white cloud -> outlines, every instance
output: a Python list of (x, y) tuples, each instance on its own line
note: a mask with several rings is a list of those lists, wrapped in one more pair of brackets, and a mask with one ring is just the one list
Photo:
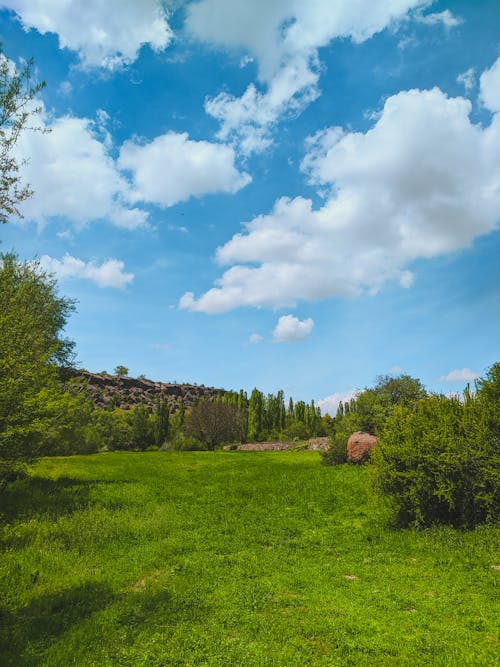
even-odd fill
[(441, 12), (428, 14), (423, 14), (418, 11), (415, 15), (415, 19), (420, 23), (431, 26), (441, 24), (448, 28), (453, 28), (463, 23), (463, 19), (459, 17), (456, 17), (447, 9)]
[[(39, 129), (48, 131), (27, 131), (21, 135), (15, 147), (17, 160), (21, 165), (20, 175), (34, 190), (34, 196), (21, 204), (20, 209), (26, 219), (43, 225), (52, 217), (61, 217), (80, 228), (95, 220), (106, 220), (119, 227), (130, 229), (147, 226), (148, 212), (134, 205), (138, 200), (167, 207), (191, 197), (220, 192), (234, 193), (251, 181), (250, 175), (236, 170), (234, 148), (217, 143), (202, 141), (190, 141), (187, 134), (169, 133), (158, 137), (144, 146), (129, 140), (121, 147), (119, 160), (114, 160), (111, 154), (113, 143), (106, 126), (109, 116), (103, 109), (96, 110), (97, 121), (69, 116), (53, 118), (43, 109), (39, 117)], [(133, 184), (123, 170), (132, 171)], [(187, 232), (187, 227), (177, 227), (178, 231)]]
[(96, 132), (96, 124), (89, 119), (66, 116), (53, 119), (43, 111), (40, 117), (41, 127), (49, 132), (26, 131), (22, 134), (16, 146), (16, 154), (19, 162), (26, 161), (21, 167), (21, 175), (24, 181), (30, 183), (35, 193), (33, 197), (25, 201), (20, 208), (25, 218), (43, 224), (51, 217), (60, 216), (80, 227), (94, 220), (107, 219), (117, 226), (132, 229), (146, 224), (148, 215), (144, 210), (129, 207), (126, 201), (129, 196), (130, 185), (117, 170), (116, 165), (109, 153), (106, 140), (101, 142)]
[(480, 97), (482, 102), (486, 108), (493, 112), (500, 112), (500, 56), (490, 69), (489, 69), (482, 74), (480, 78)]
[(142, 44), (149, 44), (154, 51), (160, 51), (166, 48), (173, 37), (162, 2), (158, 0), (93, 0), (34, 0), (1, 0), (0, 5), (16, 12), (25, 30), (36, 28), (41, 34), (54, 33), (58, 35), (60, 48), (68, 48), (77, 52), (84, 66), (98, 66), (112, 69), (135, 61)]
[(133, 202), (138, 200), (151, 202), (167, 207), (195, 196), (222, 192), (235, 193), (251, 181), (249, 174), (239, 172), (235, 166), (235, 153), (232, 147), (217, 143), (189, 140), (188, 134), (170, 132), (155, 138), (151, 143), (143, 144), (132, 141), (125, 142), (121, 148), (118, 162), (119, 168), (132, 171), (134, 190), (130, 195)]
[(406, 266), (420, 258), (431, 258), (470, 246), (475, 238), (496, 228), (500, 220), (500, 114), (495, 115), (488, 127), (472, 124), (469, 118), (471, 103), (464, 98), (448, 98), (438, 87), (428, 91), (414, 90), (402, 92), (389, 98), (373, 127), (366, 133), (346, 132), (339, 128), (330, 128), (311, 137), (302, 167), (313, 184), (326, 191), (326, 202), (315, 210), (311, 200), (300, 197), (279, 199), (269, 215), (260, 215), (245, 225), (242, 231), (216, 251), (219, 264), (229, 266), (214, 287), (197, 299), (190, 292), (181, 299), (180, 307), (210, 313), (219, 313), (241, 306), (291, 306), (299, 300), (315, 300), (338, 296), (351, 296), (364, 292), (374, 293), (390, 280), (398, 280), (403, 287), (411, 286), (413, 276)]
[(340, 401), (348, 402), (359, 394), (358, 390), (353, 389), (345, 392), (336, 392), (318, 401), (318, 405), (320, 408), (323, 415), (328, 414), (335, 417)]
[(303, 341), (311, 332), (315, 322), (310, 318), (306, 319), (302, 321), (292, 315), (288, 314), (280, 317), (273, 333), (273, 341), (278, 343), (283, 342), (287, 342), (294, 343)]
[(394, 366), (393, 366), (389, 369), (389, 373), (398, 374), (400, 374), (403, 370), (402, 366), (396, 365)]
[(438, 380), (444, 382), (467, 382), (472, 381), (479, 378), (479, 374), (467, 368), (461, 369), (455, 369), (449, 372), (447, 375), (439, 377)]
[(189, 32), (198, 39), (230, 49), (244, 52), (244, 57), (254, 57), (258, 67), (258, 79), (264, 88), (263, 93), (252, 83), (240, 98), (224, 92), (206, 102), (206, 111), (221, 122), (220, 139), (238, 141), (241, 151), (247, 154), (264, 150), (271, 142), (269, 130), (282, 115), (298, 113), (320, 94), (317, 87), (319, 76), (318, 49), (329, 44), (334, 38), (349, 38), (356, 43), (361, 43), (407, 15), (408, 11), (429, 6), (427, 0), (318, 0), (252, 0), (201, 0), (188, 6), (186, 24)]
[(132, 228), (146, 224), (147, 213), (138, 209), (127, 210), (122, 203), (128, 189), (128, 184), (119, 174), (105, 147), (94, 134), (91, 121), (82, 118), (62, 117), (46, 124), (51, 133), (27, 132), (20, 138), (17, 150), (20, 158), (28, 160), (21, 168), (23, 179), (31, 184), (35, 192), (34, 196), (22, 205), (21, 210), (26, 218), (43, 224), (51, 216), (63, 216), (80, 227), (92, 220), (107, 218), (119, 226)]
[(132, 281), (134, 277), (134, 273), (128, 273), (124, 271), (124, 262), (116, 259), (111, 259), (104, 261), (99, 265), (94, 261), (85, 262), (66, 253), (61, 260), (44, 255), (40, 258), (40, 265), (47, 271), (55, 275), (59, 280), (76, 279), (86, 279), (91, 281), (100, 287), (123, 288)]
[(474, 87), (476, 83), (476, 74), (474, 68), (470, 68), (457, 76), (457, 82), (463, 85), (466, 93), (470, 93)]
[(263, 338), (260, 334), (256, 333), (254, 333), (250, 335), (249, 339), (249, 343), (253, 344), (257, 344), (263, 340)]

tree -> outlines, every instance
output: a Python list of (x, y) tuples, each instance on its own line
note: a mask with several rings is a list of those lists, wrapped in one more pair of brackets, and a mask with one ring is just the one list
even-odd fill
[(0, 50), (0, 223), (6, 223), (11, 215), (22, 217), (17, 205), (31, 196), (33, 192), (29, 184), (23, 184), (19, 172), (21, 165), (13, 153), (15, 145), (23, 131), (28, 128), (28, 122), (30, 117), (40, 112), (41, 108), (34, 106), (33, 101), (36, 96), (45, 86), (45, 82), (33, 83), (33, 60), (29, 60), (19, 72)]
[(486, 378), (478, 382), (478, 391), (475, 396), (466, 390), (462, 401), (458, 397), (430, 396), (422, 399), (413, 407), (397, 405), (383, 428), (380, 440), (374, 450), (372, 469), (377, 489), (391, 500), (398, 523), (403, 526), (425, 527), (438, 523), (444, 523), (471, 528), (485, 521), (495, 521), (500, 511), (500, 445), (499, 430), (500, 364), (495, 364), (488, 372)]
[(128, 376), (129, 370), (128, 368), (122, 365), (117, 365), (114, 370), (114, 374), (119, 376), (122, 377)]
[(248, 409), (248, 439), (252, 442), (260, 439), (263, 428), (264, 416), (264, 396), (258, 389), (254, 388), (250, 397)]
[(60, 368), (72, 365), (74, 343), (61, 336), (69, 314), (74, 310), (74, 301), (58, 295), (55, 280), (41, 268), (38, 262), (22, 263), (15, 254), (0, 254), (0, 457), (6, 469), (15, 462), (30, 460), (41, 454), (57, 428), (67, 413), (59, 402), (64, 400), (59, 374)]
[(168, 402), (163, 398), (156, 403), (154, 418), (154, 442), (157, 447), (161, 447), (168, 440), (170, 427), (170, 414)]
[(207, 400), (202, 400), (194, 405), (189, 416), (188, 425), (188, 433), (202, 442), (206, 445), (208, 449), (214, 450), (217, 445), (241, 440), (244, 436), (243, 431), (244, 421), (243, 416), (236, 407), (218, 400), (213, 401)]

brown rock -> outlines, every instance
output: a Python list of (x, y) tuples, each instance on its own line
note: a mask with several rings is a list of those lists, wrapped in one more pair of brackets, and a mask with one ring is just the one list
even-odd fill
[(359, 431), (352, 434), (349, 439), (347, 445), (347, 458), (350, 463), (360, 463), (366, 461), (369, 457), (371, 451), (377, 442), (378, 441), (376, 437), (366, 432)]

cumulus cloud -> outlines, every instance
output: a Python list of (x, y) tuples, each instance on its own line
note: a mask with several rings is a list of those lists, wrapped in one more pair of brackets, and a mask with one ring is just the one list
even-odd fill
[(180, 307), (211, 313), (223, 312), (239, 306), (288, 306), (300, 300), (314, 300), (337, 296), (352, 296), (364, 292), (374, 293), (388, 281), (399, 281), (403, 287), (410, 287), (414, 277), (407, 265), (420, 258), (431, 258), (467, 247), (479, 236), (495, 229), (500, 221), (500, 114), (495, 114), (489, 126), (483, 127), (470, 122), (471, 103), (464, 98), (450, 98), (437, 88), (430, 90), (409, 90), (388, 98), (373, 127), (365, 133), (347, 132), (337, 127), (320, 132), (307, 142), (308, 152), (301, 166), (311, 182), (327, 193), (324, 205), (315, 210), (311, 200), (300, 197), (279, 199), (271, 212), (246, 223), (243, 230), (216, 251), (219, 264), (229, 266), (215, 286), (197, 299), (190, 292), (181, 299)]
[(494, 112), (500, 112), (500, 56), (490, 69), (489, 69), (482, 74), (480, 78), (480, 98), (485, 107)]
[[(34, 196), (21, 204), (20, 209), (26, 219), (44, 225), (50, 218), (61, 217), (80, 228), (92, 221), (106, 220), (119, 227), (133, 229), (147, 225), (149, 213), (134, 204), (139, 201), (165, 206), (171, 206), (190, 197), (220, 192), (234, 193), (251, 181), (251, 177), (235, 168), (235, 154), (233, 148), (217, 143), (189, 140), (187, 134), (169, 133), (158, 137), (148, 144), (142, 145), (133, 140), (122, 144), (118, 160), (112, 158), (113, 141), (105, 126), (110, 117), (104, 110), (97, 110), (97, 120), (67, 116), (52, 118), (42, 106), (42, 112), (39, 117), (39, 132), (24, 132), (15, 147), (17, 160), (21, 165), (21, 178), (34, 189)], [(125, 169), (132, 173), (132, 181), (126, 173)], [(179, 231), (187, 232), (186, 227), (179, 227)]]
[(242, 51), (255, 59), (258, 69), (258, 79), (264, 90), (260, 90), (252, 83), (240, 98), (224, 92), (206, 102), (206, 111), (221, 122), (220, 139), (237, 141), (244, 153), (258, 152), (266, 148), (271, 141), (269, 131), (273, 124), (284, 114), (297, 114), (320, 94), (318, 89), (319, 69), (318, 49), (329, 44), (334, 38), (348, 38), (357, 43), (361, 43), (407, 15), (409, 11), (428, 6), (427, 0), (355, 0), (348, 2), (341, 0), (272, 0), (254, 0), (250, 3), (245, 0), (201, 0), (188, 6), (186, 24), (188, 31), (198, 39), (227, 48)]
[(302, 321), (290, 314), (280, 317), (273, 333), (273, 341), (278, 343), (283, 342), (297, 343), (303, 341), (312, 331), (315, 322), (310, 318), (308, 318)]
[(447, 375), (439, 377), (438, 380), (444, 382), (469, 382), (479, 378), (479, 374), (476, 373), (470, 369), (466, 368), (461, 369), (455, 369), (449, 372)]
[(40, 258), (40, 265), (47, 271), (55, 275), (58, 279), (62, 281), (70, 279), (85, 279), (93, 282), (100, 287), (123, 288), (133, 280), (135, 274), (125, 272), (125, 266), (123, 261), (115, 259), (111, 259), (104, 261), (100, 264), (94, 261), (86, 262), (67, 253), (61, 260), (44, 255)]
[(16, 146), (16, 155), (21, 165), (21, 174), (24, 181), (30, 183), (35, 193), (33, 197), (25, 201), (20, 208), (25, 218), (43, 224), (51, 217), (64, 217), (77, 226), (83, 226), (93, 220), (106, 219), (118, 226), (132, 229), (146, 224), (148, 215), (144, 210), (130, 207), (126, 201), (129, 197), (130, 186), (127, 180), (119, 173), (106, 145), (106, 140), (101, 141), (96, 131), (96, 124), (89, 119), (66, 116), (53, 119), (43, 111), (40, 118), (41, 128), (50, 132), (26, 132), (21, 135)]
[(112, 69), (135, 61), (142, 44), (148, 44), (154, 51), (160, 51), (166, 48), (172, 38), (172, 32), (169, 26), (163, 4), (160, 0), (116, 0), (87, 0), (83, 2), (75, 0), (1, 0), (0, 5), (16, 12), (25, 30), (34, 28), (42, 34), (53, 33), (58, 35), (60, 48), (68, 48), (77, 52), (84, 66), (98, 66)]
[(263, 338), (260, 334), (256, 333), (252, 333), (249, 338), (249, 343), (253, 344), (257, 344), (263, 340)]
[(318, 405), (320, 408), (323, 415), (328, 414), (335, 417), (340, 401), (348, 402), (359, 394), (358, 390), (353, 389), (345, 392), (336, 392), (318, 401)]
[(235, 193), (251, 181), (251, 177), (246, 173), (239, 172), (235, 166), (235, 153), (232, 147), (218, 143), (190, 140), (187, 133), (169, 132), (155, 138), (151, 143), (141, 144), (136, 141), (126, 141), (121, 148), (118, 163), (119, 167), (132, 172), (134, 190), (130, 195), (133, 200), (147, 201), (167, 207), (195, 196), (222, 192)]

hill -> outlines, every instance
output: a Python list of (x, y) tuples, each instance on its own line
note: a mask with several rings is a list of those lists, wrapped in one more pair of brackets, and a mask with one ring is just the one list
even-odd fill
[(158, 399), (165, 399), (168, 403), (171, 414), (176, 413), (182, 403), (188, 409), (201, 398), (213, 399), (218, 395), (225, 393), (223, 389), (188, 384), (166, 383), (154, 381), (142, 377), (134, 378), (126, 376), (110, 375), (106, 373), (93, 373), (83, 369), (71, 372), (72, 382), (88, 393), (97, 407), (104, 408), (115, 407), (127, 410), (141, 403), (152, 407)]

